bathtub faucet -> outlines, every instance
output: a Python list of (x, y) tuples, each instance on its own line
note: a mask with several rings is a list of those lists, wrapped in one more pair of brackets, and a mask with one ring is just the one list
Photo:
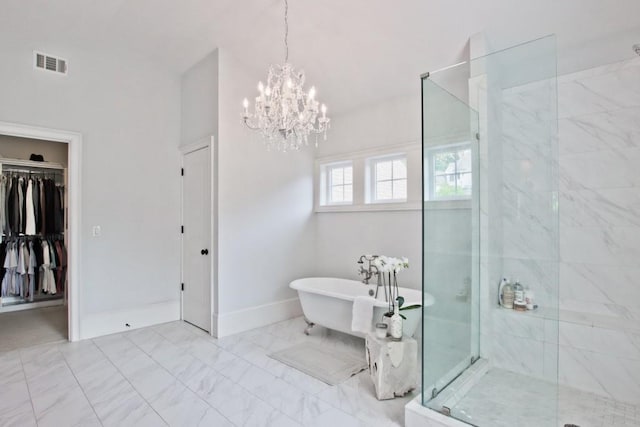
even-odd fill
[[(362, 255), (357, 262), (360, 266), (358, 273), (364, 277), (362, 281), (365, 284), (369, 284), (369, 280), (375, 275), (379, 275), (377, 267), (371, 263), (379, 256), (375, 255)], [(365, 260), (368, 264), (367, 268), (364, 267)]]

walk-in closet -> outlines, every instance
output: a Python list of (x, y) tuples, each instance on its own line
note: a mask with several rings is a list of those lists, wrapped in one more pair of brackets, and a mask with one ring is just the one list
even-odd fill
[(2, 241), (0, 245), (0, 352), (20, 348), (68, 339), (68, 316), (67, 279), (68, 273), (67, 250), (68, 232), (67, 185), (68, 144), (64, 143), (0, 135), (0, 226), (2, 233)]

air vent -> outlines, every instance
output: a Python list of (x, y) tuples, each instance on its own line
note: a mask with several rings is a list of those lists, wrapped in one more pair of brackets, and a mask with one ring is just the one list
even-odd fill
[(67, 64), (67, 60), (61, 58), (46, 54), (38, 52), (34, 52), (34, 59), (35, 67), (38, 69), (44, 70), (66, 75), (68, 70)]

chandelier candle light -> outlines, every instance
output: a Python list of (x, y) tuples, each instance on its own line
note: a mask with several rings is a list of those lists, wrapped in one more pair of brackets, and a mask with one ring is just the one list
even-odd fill
[(304, 145), (308, 145), (309, 135), (316, 134), (315, 146), (318, 146), (317, 135), (322, 133), (325, 141), (330, 121), (326, 114), (328, 108), (323, 103), (319, 108), (319, 102), (315, 100), (316, 91), (313, 85), (306, 93), (303, 88), (305, 81), (304, 71), (295, 69), (288, 61), (288, 0), (285, 0), (285, 61), (283, 65), (273, 65), (269, 67), (266, 87), (262, 82), (258, 83), (258, 95), (255, 99), (254, 112), (249, 112), (250, 102), (245, 98), (243, 102), (243, 122), (250, 129), (260, 132), (264, 138), (267, 148), (285, 152), (289, 150), (298, 150)]

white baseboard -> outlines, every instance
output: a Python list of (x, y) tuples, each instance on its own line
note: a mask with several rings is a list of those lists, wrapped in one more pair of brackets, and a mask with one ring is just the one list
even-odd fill
[(80, 322), (80, 339), (87, 339), (96, 337), (130, 330), (178, 320), (180, 319), (180, 300), (175, 300), (147, 305), (142, 307), (123, 310), (103, 312), (86, 315), (81, 317)]
[(253, 329), (297, 317), (302, 315), (302, 310), (298, 297), (290, 299), (284, 300), (273, 303), (252, 307), (228, 313), (218, 314), (214, 321), (214, 335), (219, 338)]

